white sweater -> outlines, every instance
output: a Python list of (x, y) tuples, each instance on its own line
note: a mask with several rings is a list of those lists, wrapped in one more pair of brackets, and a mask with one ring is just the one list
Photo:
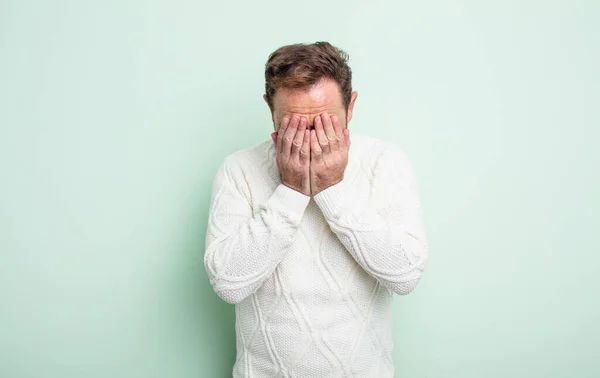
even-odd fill
[(421, 277), (427, 256), (427, 245), (415, 176), (405, 154), (393, 144), (353, 133), (348, 165), (342, 181), (311, 198), (282, 185), (275, 160), (275, 152), (272, 140), (227, 156), (214, 181), (206, 241), (204, 264), (214, 290), (223, 300), (236, 305), (237, 356), (233, 370), (233, 377), (269, 378), (274, 377), (335, 377), (378, 378), (393, 377), (392, 336), (392, 293), (406, 294), (413, 290)]

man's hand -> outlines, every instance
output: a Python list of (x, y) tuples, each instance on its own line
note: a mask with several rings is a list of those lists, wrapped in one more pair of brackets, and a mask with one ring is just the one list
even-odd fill
[(314, 123), (314, 130), (311, 130), (311, 134), (310, 141), (311, 145), (310, 152), (311, 157), (310, 162), (310, 179), (311, 195), (313, 196), (325, 189), (342, 181), (345, 169), (348, 162), (348, 153), (350, 145), (350, 137), (349, 130), (342, 128), (336, 115), (330, 116), (325, 112), (315, 118)]
[(305, 118), (295, 114), (292, 118), (285, 117), (282, 121), (278, 132), (272, 134), (276, 150), (276, 161), (281, 177), (281, 182), (288, 187), (308, 196), (311, 196), (310, 175), (310, 133), (307, 129), (307, 122)]

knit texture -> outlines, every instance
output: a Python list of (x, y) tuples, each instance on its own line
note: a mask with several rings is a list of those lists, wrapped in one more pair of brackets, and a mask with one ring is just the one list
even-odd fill
[(269, 378), (276, 377), (337, 377), (378, 378), (393, 377), (392, 338), (392, 294), (409, 294), (415, 288), (422, 274), (427, 256), (427, 245), (416, 180), (406, 155), (393, 144), (368, 137), (353, 132), (348, 164), (343, 181), (310, 198), (281, 184), (272, 141), (233, 153), (225, 159), (214, 180), (207, 234), (204, 262), (211, 285), (222, 299), (235, 305), (237, 349), (233, 377)]

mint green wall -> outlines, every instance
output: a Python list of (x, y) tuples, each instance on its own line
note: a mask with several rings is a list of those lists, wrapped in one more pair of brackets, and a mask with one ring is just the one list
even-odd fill
[(545, 377), (600, 377), (599, 215), (600, 211), (600, 106), (600, 5), (593, 1), (268, 1), (208, 2), (185, 0), (157, 1), (3, 1), (0, 7), (0, 377), (70, 378), (223, 377), (230, 375), (235, 351), (233, 307), (220, 301), (209, 286), (202, 262), (211, 183), (218, 166), (227, 153), (267, 140), (271, 121), (263, 100), (263, 65), (269, 53), (282, 44), (327, 40), (349, 51), (359, 97), (351, 129), (394, 141), (407, 152), (418, 174), (430, 245), (430, 259), (424, 280), (413, 294), (395, 300), (395, 355), (398, 377)]

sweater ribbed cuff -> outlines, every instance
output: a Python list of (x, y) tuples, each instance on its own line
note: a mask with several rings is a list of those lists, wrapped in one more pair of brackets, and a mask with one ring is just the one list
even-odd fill
[(276, 202), (280, 204), (287, 209), (293, 214), (299, 218), (303, 216), (305, 210), (310, 200), (310, 196), (305, 195), (286, 186), (280, 183), (275, 190), (271, 198), (275, 199)]
[(347, 199), (350, 194), (349, 192), (350, 188), (346, 180), (343, 180), (338, 183), (329, 187), (315, 195), (313, 198), (315, 202), (321, 210), (327, 219), (338, 219), (340, 216), (346, 204)]

